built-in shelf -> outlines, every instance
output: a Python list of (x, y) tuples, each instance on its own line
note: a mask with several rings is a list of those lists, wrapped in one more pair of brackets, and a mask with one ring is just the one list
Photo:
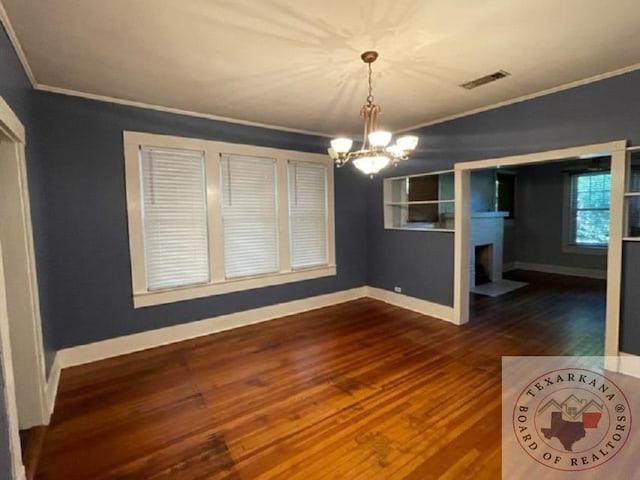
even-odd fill
[(626, 170), (626, 177), (625, 182), (626, 186), (624, 196), (624, 216), (625, 220), (623, 241), (640, 241), (640, 157), (637, 153), (628, 156)]
[(454, 232), (454, 175), (453, 170), (389, 178), (384, 179), (383, 188), (384, 224), (385, 229), (416, 231)]

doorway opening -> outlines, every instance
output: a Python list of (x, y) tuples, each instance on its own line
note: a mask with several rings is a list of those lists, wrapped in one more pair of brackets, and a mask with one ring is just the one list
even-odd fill
[(24, 127), (4, 100), (0, 98), (0, 278), (0, 357), (3, 381), (0, 390), (2, 409), (0, 413), (6, 421), (14, 478), (19, 478), (23, 470), (18, 429), (25, 429), (48, 423), (50, 413), (45, 401), (46, 380), (36, 275), (25, 157), (25, 140)]
[[(567, 218), (567, 207), (555, 202), (553, 211), (538, 204), (536, 215), (542, 220), (545, 229), (554, 225), (550, 216), (561, 217), (556, 233), (565, 240), (560, 243), (568, 255), (581, 255), (570, 249), (585, 246), (578, 244), (592, 241), (597, 244), (597, 235), (603, 223), (608, 225), (608, 245), (600, 258), (604, 260), (602, 277), (607, 279), (606, 287), (606, 318), (603, 335), (602, 353), (617, 357), (619, 348), (619, 321), (623, 218), (624, 184), (626, 157), (626, 141), (606, 143), (545, 152), (456, 164), (456, 215), (454, 311), (454, 323), (463, 324), (470, 320), (470, 289), (475, 286), (475, 278), (470, 275), (475, 266), (475, 245), (494, 243), (493, 253), (494, 261), (498, 258), (500, 273), (491, 278), (493, 284), (498, 279), (528, 283), (523, 277), (514, 277), (501, 272), (511, 270), (504, 260), (504, 254), (512, 252), (509, 247), (504, 246), (505, 222), (517, 221), (518, 211), (518, 177), (513, 181), (502, 176), (508, 185), (504, 188), (505, 198), (498, 198), (499, 183), (496, 172), (511, 174), (519, 168), (549, 165), (556, 162), (581, 161), (585, 172), (595, 165), (590, 159), (606, 157), (609, 194), (606, 223), (601, 213), (585, 210), (582, 204), (577, 208), (569, 207), (572, 214), (579, 210), (577, 218)], [(482, 174), (495, 180), (486, 197), (491, 207), (482, 211), (473, 211), (473, 176)], [(592, 195), (595, 202), (602, 194), (597, 184), (601, 179), (593, 168), (595, 172), (580, 184), (591, 184), (591, 193), (586, 189), (585, 195)], [(493, 230), (494, 239), (496, 234), (493, 227), (489, 228), (492, 222), (499, 226), (499, 239), (489, 243), (483, 238), (472, 240), (474, 233), (487, 236), (486, 230)], [(515, 198), (516, 219), (509, 219), (513, 212), (498, 209), (510, 204), (510, 199), (505, 197)], [(531, 267), (532, 261), (520, 260), (519, 267)], [(534, 242), (533, 250), (542, 251), (546, 247)], [(564, 220), (569, 226), (565, 234), (560, 225)], [(547, 270), (537, 276), (561, 273)], [(611, 369), (616, 370), (618, 365), (606, 365)], [(598, 165), (598, 171), (604, 171), (602, 165)], [(567, 175), (560, 174), (561, 182)]]

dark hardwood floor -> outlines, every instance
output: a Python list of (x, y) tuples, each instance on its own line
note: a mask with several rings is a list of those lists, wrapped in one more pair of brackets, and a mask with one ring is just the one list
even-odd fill
[(473, 320), (462, 328), (373, 300), (364, 299), (63, 371), (55, 412), (46, 437), (37, 480), (160, 479), (324, 479), (499, 479), (501, 470), (500, 355), (602, 354), (604, 320), (603, 282), (534, 275), (527, 287), (496, 298), (473, 296)]

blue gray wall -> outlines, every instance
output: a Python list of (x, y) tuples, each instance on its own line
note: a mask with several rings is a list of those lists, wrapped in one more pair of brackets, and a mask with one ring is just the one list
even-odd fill
[(34, 92), (32, 100), (34, 107), (37, 157), (44, 159), (41, 166), (50, 186), (46, 192), (47, 216), (41, 229), (49, 254), (39, 260), (38, 268), (47, 279), (49, 304), (46, 317), (53, 326), (53, 348), (59, 349), (120, 336), (365, 285), (366, 281), (366, 191), (369, 181), (350, 167), (336, 171), (335, 180), (337, 276), (138, 309), (133, 309), (128, 240), (122, 132), (126, 130), (199, 138), (315, 152), (325, 152), (327, 139), (323, 138), (165, 113), (43, 92)]
[[(628, 139), (631, 144), (640, 144), (640, 96), (640, 70), (598, 82), (420, 129), (415, 132), (420, 136), (420, 146), (412, 160), (384, 174), (392, 176), (449, 169), (457, 162), (521, 154), (622, 139)], [(453, 234), (433, 232), (402, 232), (383, 230), (382, 179), (377, 177), (371, 184), (369, 203), (369, 223), (368, 232), (370, 257), (369, 281), (371, 285), (389, 289), (393, 283), (423, 299), (452, 306), (453, 294)], [(633, 329), (639, 323), (640, 297), (631, 293), (640, 289), (640, 280), (631, 275), (640, 253), (640, 243), (625, 245), (624, 277), (623, 288), (625, 295), (623, 314), (622, 343), (628, 353), (640, 354), (640, 338)]]
[(640, 242), (625, 242), (623, 249), (623, 260), (625, 267), (623, 274), (622, 309), (621, 316), (621, 329), (622, 331), (620, 349), (625, 352), (636, 354), (640, 354), (640, 349), (638, 344), (640, 343), (640, 299), (638, 294), (640, 287)]
[(575, 160), (570, 162), (555, 162), (521, 167), (516, 170), (518, 184), (516, 202), (517, 217), (514, 222), (515, 228), (515, 246), (516, 260), (529, 263), (590, 269), (606, 272), (607, 260), (605, 251), (601, 254), (579, 254), (563, 252), (563, 205), (565, 193), (564, 173), (567, 168), (578, 168), (585, 163)]

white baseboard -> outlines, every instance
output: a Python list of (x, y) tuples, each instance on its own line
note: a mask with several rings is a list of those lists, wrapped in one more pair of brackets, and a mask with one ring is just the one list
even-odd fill
[(399, 307), (450, 322), (454, 323), (453, 307), (448, 306), (435, 303), (409, 296), (374, 287), (367, 287), (367, 296)]
[(607, 275), (606, 270), (590, 269), (564, 266), (533, 263), (516, 261), (508, 265), (514, 265), (510, 270), (516, 269), (533, 271), (547, 273), (598, 279), (606, 279)]
[(47, 383), (45, 395), (46, 408), (48, 409), (47, 414), (47, 424), (48, 424), (54, 409), (61, 372), (61, 367), (59, 359), (59, 351), (55, 356), (54, 361), (49, 374), (49, 378)]
[(84, 345), (64, 349), (57, 352), (56, 358), (60, 369), (84, 364), (131, 353), (240, 327), (258, 323), (289, 315), (296, 314), (361, 298), (367, 295), (367, 287), (359, 287), (353, 289), (312, 297), (220, 316), (115, 338)]
[(635, 377), (640, 379), (640, 356), (635, 355), (626, 353), (620, 352), (618, 367), (618, 371), (623, 374)]

